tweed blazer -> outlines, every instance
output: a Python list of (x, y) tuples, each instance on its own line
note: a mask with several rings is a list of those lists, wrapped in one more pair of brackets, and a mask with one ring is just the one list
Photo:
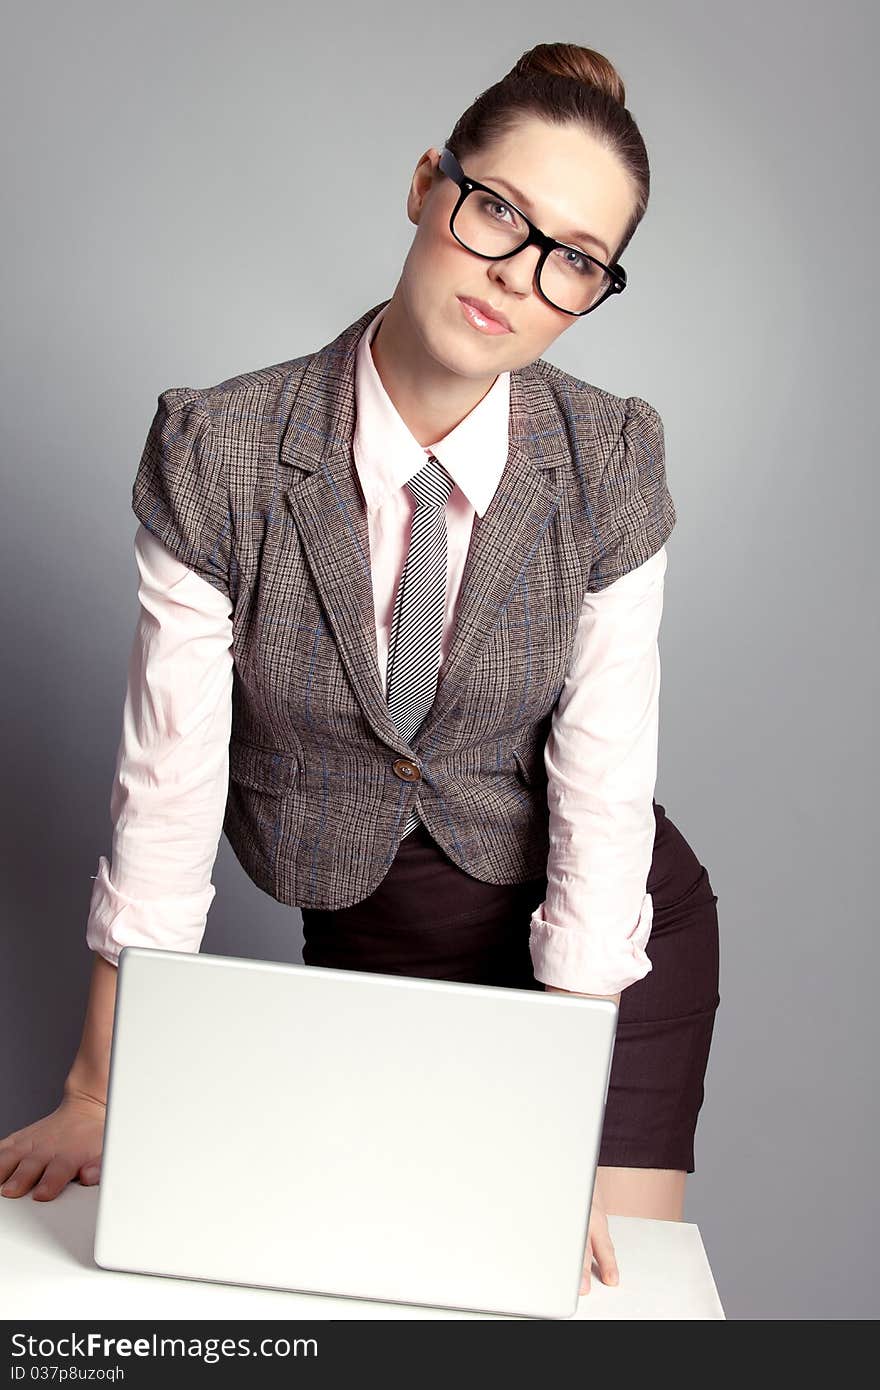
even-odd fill
[(375, 890), (393, 862), (408, 811), (415, 804), (427, 829), (456, 865), (483, 882), (514, 883), (544, 876), (549, 848), (545, 744), (566, 675), (583, 599), (647, 560), (668, 538), (677, 517), (666, 480), (663, 429), (657, 410), (639, 397), (622, 398), (585, 382), (541, 359), (510, 373), (509, 458), (485, 516), (475, 517), (447, 660), (440, 669), (435, 701), (410, 745), (402, 739), (388, 712), (377, 663), (367, 515), (354, 464), (355, 360), (358, 340), (383, 300), (318, 351), (204, 387), (171, 387), (161, 393), (132, 489), (133, 512), (174, 555), (231, 598), (234, 658), (229, 787), (223, 829), (251, 880), (281, 903), (331, 911), (358, 903)]

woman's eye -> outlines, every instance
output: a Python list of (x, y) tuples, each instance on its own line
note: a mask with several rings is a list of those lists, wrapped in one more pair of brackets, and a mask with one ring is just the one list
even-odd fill
[(558, 253), (566, 270), (571, 270), (578, 274), (589, 274), (598, 269), (590, 258), (569, 248), (560, 248)]
[[(489, 211), (493, 217), (498, 217), (497, 210), (500, 209), (504, 213), (509, 213), (511, 211), (507, 205), (497, 200), (488, 200), (484, 205)], [(498, 219), (503, 220), (503, 217)]]

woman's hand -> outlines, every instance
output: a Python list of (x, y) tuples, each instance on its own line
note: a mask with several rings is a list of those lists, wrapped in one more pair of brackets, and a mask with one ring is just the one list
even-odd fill
[(597, 1263), (601, 1281), (608, 1285), (616, 1285), (619, 1281), (619, 1274), (613, 1244), (608, 1231), (607, 1216), (600, 1188), (600, 1175), (597, 1171), (594, 1188), (582, 1280), (580, 1290), (581, 1295), (590, 1293), (591, 1265), (593, 1258)]
[(77, 1179), (84, 1185), (94, 1185), (99, 1179), (102, 1153), (106, 1106), (94, 1098), (65, 1089), (64, 1097), (54, 1112), (22, 1129), (11, 1133), (0, 1141), (0, 1196), (21, 1197), (37, 1184), (33, 1194), (34, 1200), (53, 1200), (71, 1180)]

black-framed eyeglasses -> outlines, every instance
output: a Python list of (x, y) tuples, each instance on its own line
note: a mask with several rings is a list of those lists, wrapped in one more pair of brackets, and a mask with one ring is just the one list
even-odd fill
[[(579, 247), (560, 242), (546, 235), (507, 197), (466, 175), (452, 151), (444, 146), (439, 163), (440, 171), (459, 187), (460, 193), (449, 222), (450, 232), (464, 248), (485, 259), (500, 260), (510, 258), (530, 244), (541, 247), (535, 278), (539, 292), (551, 306), (573, 316), (581, 316), (593, 311), (611, 295), (624, 291), (628, 280), (621, 264), (606, 265)], [(507, 215), (498, 215), (501, 207)]]

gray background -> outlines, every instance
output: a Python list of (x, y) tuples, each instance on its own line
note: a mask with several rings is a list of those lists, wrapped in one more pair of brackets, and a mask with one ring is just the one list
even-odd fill
[[(381, 8), (178, 3), (6, 6), (3, 69), (3, 546), (3, 985), (0, 1000), (0, 1135), (53, 1109), (79, 1039), (91, 962), (83, 940), (92, 873), (110, 847), (109, 792), (137, 605), (130, 486), (160, 389), (203, 384), (316, 349), (393, 290), (413, 229), (405, 217), (405, 195), (418, 156), (444, 140), (461, 110), (534, 43), (559, 39), (597, 47), (617, 65), (652, 158), (652, 202), (626, 256), (629, 291), (562, 339), (548, 357), (594, 384), (655, 403), (666, 425), (668, 480), (679, 511), (666, 582), (659, 799), (707, 866), (720, 903), (722, 993), (684, 1216), (699, 1224), (728, 1318), (876, 1317), (876, 847), (876, 744), (868, 712), (878, 707), (874, 546), (877, 531), (875, 338), (877, 242), (874, 103), (876, 8), (868, 4), (696, 3), (514, 4), (482, 13), (472, 4), (392, 3)], [(251, 884), (222, 839), (204, 950), (298, 961), (301, 919)]]

